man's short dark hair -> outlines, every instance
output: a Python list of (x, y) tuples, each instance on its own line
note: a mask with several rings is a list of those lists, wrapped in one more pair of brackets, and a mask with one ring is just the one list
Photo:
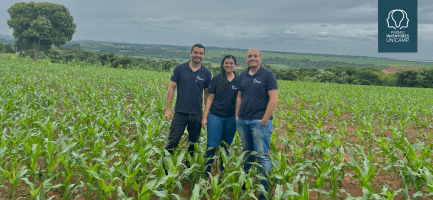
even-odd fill
[(205, 48), (202, 44), (196, 43), (198, 44), (193, 45), (191, 49), (191, 53), (192, 52), (194, 47), (203, 48), (205, 53)]

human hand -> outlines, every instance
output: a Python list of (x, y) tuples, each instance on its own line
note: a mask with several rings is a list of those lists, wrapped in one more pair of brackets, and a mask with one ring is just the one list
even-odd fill
[(172, 115), (172, 113), (170, 109), (166, 109), (165, 114), (165, 118), (167, 122), (170, 122)]
[(203, 129), (206, 128), (207, 124), (207, 118), (203, 117), (201, 121), (201, 125)]
[(262, 119), (261, 119), (257, 121), (259, 121), (259, 123), (261, 123), (263, 125), (267, 125), (267, 121), (266, 121)]

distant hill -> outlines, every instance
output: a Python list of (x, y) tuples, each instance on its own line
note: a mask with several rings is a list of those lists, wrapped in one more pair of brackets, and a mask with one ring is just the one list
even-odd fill
[[(267, 64), (273, 67), (280, 68), (312, 68), (323, 69), (337, 65), (360, 67), (374, 67), (382, 70), (391, 67), (399, 67), (420, 68), (433, 67), (433, 62), (401, 60), (360, 56), (339, 55), (325, 54), (314, 54), (290, 52), (260, 51), (263, 58), (263, 64)], [(80, 44), (81, 48), (87, 50), (102, 54), (107, 53), (112, 53), (123, 56), (128, 56), (138, 58), (158, 59), (167, 60), (175, 60), (180, 62), (184, 62), (190, 59), (189, 53), (191, 48), (190, 46), (179, 46), (173, 45), (151, 44), (125, 43), (111, 42), (106, 42), (87, 40), (77, 40), (68, 42), (63, 47), (69, 48), (75, 43)], [(246, 66), (245, 60), (247, 49), (217, 47), (211, 46), (206, 46), (206, 54), (203, 60), (204, 63), (209, 63), (213, 65), (219, 65), (223, 57), (228, 54), (235, 56), (237, 61), (237, 66)]]
[[(260, 51), (263, 58), (263, 63), (276, 68), (312, 68), (323, 69), (338, 65), (343, 66), (366, 67), (374, 67), (381, 70), (392, 67), (417, 68), (424, 68), (433, 67), (433, 62), (429, 62), (380, 58), (361, 56), (338, 55), (326, 54), (314, 54), (290, 52), (264, 51)], [(67, 43), (60, 48), (71, 48), (74, 43), (79, 43), (82, 49), (102, 54), (109, 53), (113, 53), (122, 56), (128, 56), (136, 58), (167, 60), (182, 62), (188, 61), (190, 58), (189, 54), (191, 47), (189, 46), (166, 45), (160, 44), (144, 44), (102, 41), (84, 40), (74, 40)], [(237, 66), (246, 67), (245, 60), (247, 49), (231, 48), (208, 46), (206, 48), (206, 55), (203, 60), (204, 63), (209, 63), (217, 67), (225, 55), (230, 54), (236, 57), (237, 62)], [(15, 39), (11, 36), (0, 34), (0, 43), (14, 44)]]
[(11, 36), (0, 34), (0, 43), (9, 44), (14, 44), (15, 40), (16, 39), (12, 36)]

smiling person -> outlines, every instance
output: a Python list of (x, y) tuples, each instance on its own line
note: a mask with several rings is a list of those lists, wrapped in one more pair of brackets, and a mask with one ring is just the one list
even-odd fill
[[(207, 146), (206, 157), (214, 157), (217, 146), (222, 146), (225, 148), (228, 156), (228, 148), (232, 143), (236, 130), (235, 112), (236, 100), (239, 84), (239, 76), (233, 71), (236, 67), (236, 60), (234, 56), (230, 55), (226, 55), (222, 60), (221, 65), (221, 73), (212, 78), (209, 88), (209, 95), (205, 104), (205, 108), (202, 119), (202, 127), (207, 127)], [(210, 176), (211, 168), (214, 161), (215, 160), (211, 159), (206, 163), (205, 171), (205, 175)], [(223, 164), (221, 161), (220, 171), (222, 174), (223, 168)]]
[[(202, 114), (203, 92), (204, 90), (204, 99), (207, 100), (209, 84), (211, 79), (211, 73), (201, 62), (205, 54), (205, 47), (200, 44), (194, 44), (190, 53), (191, 60), (185, 63), (176, 66), (171, 76), (171, 80), (166, 95), (166, 104), (165, 117), (167, 121), (171, 120), (170, 131), (166, 148), (171, 153), (177, 147), (186, 127), (188, 132), (188, 143), (189, 141), (188, 151), (192, 154), (194, 151), (194, 147), (193, 143), (197, 143), (200, 135)], [(177, 98), (174, 110), (175, 112), (172, 120), (171, 104), (176, 87), (177, 89)]]
[[(247, 53), (246, 63), (250, 66), (240, 74), (240, 84), (236, 102), (236, 111), (235, 115), (236, 121), (236, 125), (238, 132), (243, 144), (243, 151), (247, 151), (246, 158), (244, 162), (244, 171), (248, 172), (251, 167), (251, 163), (257, 159), (261, 172), (267, 179), (259, 181), (268, 192), (267, 176), (271, 173), (271, 162), (269, 157), (270, 145), (270, 141), (273, 125), (272, 121), (273, 117), (272, 115), (278, 100), (278, 87), (276, 78), (273, 72), (266, 68), (261, 66), (262, 58), (259, 51), (255, 49), (250, 49)], [(259, 199), (266, 199), (263, 193)], [(251, 152), (257, 152), (253, 156)]]

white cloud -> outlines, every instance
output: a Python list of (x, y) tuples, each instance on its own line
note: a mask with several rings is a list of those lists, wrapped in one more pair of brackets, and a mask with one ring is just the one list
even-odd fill
[(132, 19), (143, 23), (155, 23), (159, 24), (166, 23), (182, 23), (184, 20), (180, 17), (173, 16), (158, 18), (149, 17), (142, 19), (141, 17), (135, 16), (136, 17), (132, 17)]
[(377, 35), (377, 23), (352, 24), (328, 24), (327, 26), (323, 26), (323, 24), (319, 23), (313, 24), (296, 24), (289, 27), (290, 30), (289, 33), (293, 33), (295, 32), (307, 37), (323, 36), (332, 37), (337, 40), (344, 38), (351, 38), (349, 37), (358, 38), (368, 38)]
[(296, 34), (298, 32), (289, 31), (291, 30), (288, 30), (284, 31), (284, 33), (289, 34)]
[(354, 14), (352, 13), (367, 14), (376, 14), (378, 10), (378, 8), (377, 7), (373, 7), (369, 4), (365, 4), (367, 5), (364, 5), (357, 7), (352, 8), (348, 10), (348, 12)]

